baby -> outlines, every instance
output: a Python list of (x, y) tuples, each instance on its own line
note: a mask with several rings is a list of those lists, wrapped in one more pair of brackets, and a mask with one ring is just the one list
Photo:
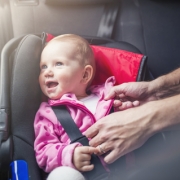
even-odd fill
[[(81, 172), (90, 171), (94, 168), (94, 165), (90, 163), (92, 153), (98, 154), (96, 153), (104, 154), (103, 147), (96, 148), (87, 146), (83, 146), (78, 142), (70, 144), (70, 140), (54, 113), (51, 106), (66, 105), (67, 108), (72, 118), (80, 130), (83, 134), (90, 126), (103, 117), (109, 114), (114, 100), (105, 101), (104, 98), (107, 93), (115, 83), (114, 77), (108, 78), (104, 84), (96, 86), (91, 86), (91, 83), (95, 75), (95, 70), (96, 70), (93, 52), (87, 41), (81, 37), (73, 34), (65, 34), (55, 38), (48, 43), (41, 54), (39, 82), (42, 92), (49, 98), (47, 102), (42, 102), (36, 115), (34, 123), (35, 135), (35, 139), (34, 146), (36, 154), (36, 159), (40, 168), (49, 173), (58, 167), (67, 166)], [(68, 179), (75, 179), (75, 176), (74, 176)], [(60, 175), (59, 179), (63, 176)]]

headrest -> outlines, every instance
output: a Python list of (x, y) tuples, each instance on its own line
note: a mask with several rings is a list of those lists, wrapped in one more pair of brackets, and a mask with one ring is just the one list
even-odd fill
[[(120, 84), (126, 82), (130, 82), (142, 80), (140, 78), (142, 75), (144, 67), (145, 69), (147, 57), (141, 54), (131, 52), (119, 49), (100, 46), (91, 45), (92, 50), (93, 50), (96, 62), (96, 72), (95, 77), (92, 83), (94, 85), (96, 85), (104, 83), (107, 78), (111, 76), (115, 76), (116, 82), (116, 84)], [(45, 41), (48, 42), (52, 39), (54, 38), (54, 36), (50, 34), (46, 34)]]
[(117, 1), (115, 0), (45, 0), (45, 3), (48, 4), (52, 4), (67, 5), (86, 5), (95, 4), (99, 4), (112, 3), (113, 1)]

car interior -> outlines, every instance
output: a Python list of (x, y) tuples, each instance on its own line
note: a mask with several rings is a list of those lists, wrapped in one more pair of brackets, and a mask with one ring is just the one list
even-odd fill
[[(120, 49), (141, 54), (147, 56), (146, 72), (143, 73), (141, 80), (148, 81), (170, 72), (179, 67), (180, 62), (179, 58), (180, 30), (180, 0), (0, 0), (0, 72), (0, 167), (0, 179), (5, 180), (12, 179), (9, 170), (10, 163), (16, 160), (25, 160), (28, 165), (28, 178), (31, 180), (39, 180), (43, 179), (44, 173), (39, 168), (36, 162), (33, 145), (34, 141), (34, 134), (33, 123), (36, 112), (41, 102), (41, 92), (37, 78), (39, 75), (39, 61), (43, 46), (43, 42), (44, 32), (55, 36), (70, 33), (77, 34), (87, 39), (90, 44)], [(126, 174), (122, 174), (121, 180), (167, 180), (171, 179), (175, 180), (180, 178), (180, 173), (179, 169), (180, 165), (180, 130), (173, 130), (156, 134), (151, 138), (140, 148), (134, 151), (136, 158), (136, 165), (126, 170)]]

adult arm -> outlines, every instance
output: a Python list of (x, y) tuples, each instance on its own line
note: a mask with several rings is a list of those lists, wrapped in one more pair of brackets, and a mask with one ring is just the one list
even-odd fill
[[(136, 82), (124, 83), (120, 85), (116, 86), (113, 87), (110, 91), (105, 98), (107, 100), (115, 97), (120, 100), (115, 100), (114, 102), (114, 106), (121, 110), (136, 106), (141, 105), (148, 102), (153, 100), (157, 100), (173, 96), (179, 94), (180, 94), (180, 68), (166, 75), (160, 77), (152, 81), (148, 82)], [(121, 99), (122, 102), (120, 102)]]
[(103, 118), (95, 124), (89, 128), (86, 132), (86, 136), (93, 139), (90, 141), (90, 145), (96, 147), (101, 144), (101, 146), (106, 152), (110, 150), (110, 153), (104, 157), (105, 162), (110, 163), (114, 162), (115, 160), (133, 150), (138, 148), (145, 143), (147, 139), (156, 133), (178, 124), (180, 124), (180, 95), (179, 95), (156, 101), (152, 101), (141, 106), (113, 113)]
[(166, 75), (160, 77), (156, 79), (150, 83), (149, 90), (152, 93), (150, 94), (155, 94), (155, 95), (157, 99), (161, 99), (173, 96), (179, 94), (180, 94), (180, 68), (179, 68), (174, 71)]

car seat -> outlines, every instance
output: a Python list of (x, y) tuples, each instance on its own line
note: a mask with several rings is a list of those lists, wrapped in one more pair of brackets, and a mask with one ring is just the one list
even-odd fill
[[(4, 48), (1, 57), (1, 96), (1, 124), (4, 124), (1, 127), (1, 133), (2, 143), (0, 152), (1, 158), (1, 170), (6, 172), (9, 164), (12, 160), (23, 159), (28, 162), (28, 167), (34, 167), (29, 169), (30, 178), (34, 180), (40, 179), (40, 172), (35, 160), (33, 146), (34, 136), (33, 123), (35, 114), (40, 104), (41, 100), (41, 93), (38, 82), (39, 68), (39, 61), (42, 48), (42, 39), (38, 36), (30, 35), (15, 38), (8, 42)], [(128, 50), (134, 52), (140, 52), (134, 47), (127, 43), (118, 43), (108, 39), (86, 37), (87, 40), (93, 44), (102, 44), (105, 46), (115, 47)]]
[[(0, 149), (1, 175), (1, 179), (6, 179), (6, 176), (10, 162), (21, 159), (26, 161), (28, 165), (29, 175), (29, 179), (34, 180), (42, 180), (42, 172), (37, 165), (35, 158), (33, 145), (34, 141), (34, 134), (33, 123), (35, 114), (38, 109), (41, 102), (41, 92), (38, 81), (39, 71), (39, 61), (41, 52), (43, 47), (42, 44), (42, 40), (39, 35), (27, 35), (21, 37), (15, 38), (8, 42), (3, 49), (1, 56), (1, 77), (0, 84), (1, 89), (0, 94), (1, 116), (0, 137), (2, 143)], [(165, 147), (167, 138), (161, 133), (149, 140), (149, 142), (139, 151), (135, 151), (138, 157), (145, 157), (149, 156), (149, 151), (150, 147), (154, 147), (152, 151), (157, 151), (153, 157), (159, 157), (159, 155)], [(148, 179), (144, 173), (148, 171), (150, 168), (155, 167), (156, 161), (151, 162), (151, 158), (147, 160), (141, 159), (140, 163), (136, 162), (138, 166), (132, 167), (129, 171), (128, 176), (120, 178), (123, 180), (129, 180), (137, 178), (140, 179), (145, 177)], [(130, 51), (140, 53), (138, 49), (128, 43), (122, 42), (117, 42), (105, 38), (85, 37), (90, 43), (98, 45), (124, 49)], [(167, 155), (174, 155), (170, 159), (176, 162), (176, 166), (177, 164), (176, 160), (180, 160), (179, 152), (177, 152), (178, 147), (177, 144), (173, 145), (174, 149), (173, 154), (171, 154), (169, 148), (163, 155), (165, 159), (161, 158), (158, 162), (157, 166), (172, 162), (165, 158)], [(141, 76), (144, 78), (148, 77), (149, 80), (149, 76)], [(157, 150), (154, 146), (158, 146)]]

